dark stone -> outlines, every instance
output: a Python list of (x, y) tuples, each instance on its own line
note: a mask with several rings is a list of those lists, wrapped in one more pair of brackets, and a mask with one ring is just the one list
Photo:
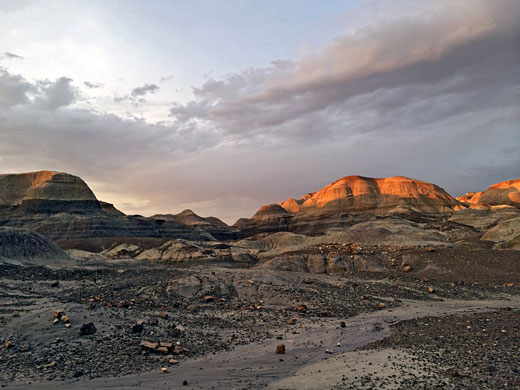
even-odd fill
[(85, 335), (89, 335), (93, 334), (97, 332), (97, 330), (94, 324), (92, 323), (88, 323), (82, 325), (79, 330), (79, 334), (82, 336)]
[(140, 333), (142, 332), (144, 328), (142, 324), (134, 324), (131, 329), (133, 333)]
[(59, 287), (59, 281), (56, 281), (52, 282), (50, 286), (53, 287)]

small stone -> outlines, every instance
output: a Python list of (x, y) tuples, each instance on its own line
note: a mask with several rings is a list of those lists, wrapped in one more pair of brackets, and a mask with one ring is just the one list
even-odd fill
[(71, 324), (70, 323), (66, 323), (64, 326), (66, 327), (64, 328), (70, 328), (71, 326)]
[(144, 329), (143, 325), (141, 324), (134, 324), (131, 329), (132, 333), (141, 333)]
[(180, 362), (177, 360), (173, 359), (169, 359), (169, 364), (177, 364)]
[(385, 308), (386, 306), (386, 304), (382, 302), (378, 304), (378, 308), (381, 309)]
[(27, 352), (29, 349), (29, 347), (25, 346), (20, 346), (18, 350), (20, 352)]
[(148, 324), (152, 326), (157, 326), (158, 324), (158, 319), (154, 318), (150, 318), (148, 321)]
[(60, 317), (66, 314), (63, 311), (59, 310), (54, 310), (53, 315), (54, 318), (59, 318), (57, 319), (62, 318)]
[(168, 373), (168, 369), (164, 367), (163, 367), (159, 370), (161, 370), (161, 374), (162, 372), (163, 374)]
[(248, 279), (248, 283), (252, 285), (254, 285), (255, 281), (254, 283), (254, 280), (250, 279), (249, 281)]
[(161, 346), (156, 349), (156, 351), (160, 353), (167, 354), (169, 350), (167, 349), (169, 348)]
[(306, 305), (302, 304), (300, 305), (298, 305), (296, 309), (297, 309), (298, 312), (306, 312), (307, 308)]
[(410, 272), (412, 269), (413, 268), (409, 265), (405, 265), (402, 267), (402, 271), (405, 272)]
[(59, 281), (56, 281), (52, 282), (50, 286), (53, 287), (59, 287)]
[(5, 348), (11, 348), (13, 347), (13, 343), (11, 341), (7, 340), (4, 344)]
[(426, 252), (430, 252), (430, 253), (435, 251), (436, 250), (432, 247), (427, 247), (426, 250)]
[(287, 320), (287, 324), (292, 325), (296, 324), (297, 320), (296, 318), (289, 318), (291, 319)]
[(182, 351), (182, 347), (179, 345), (175, 345), (175, 347), (174, 347), (172, 352), (175, 354), (180, 354)]
[(188, 384), (187, 380), (184, 380), (182, 384), (185, 386), (189, 385)]
[(327, 350), (326, 348), (325, 353), (330, 354), (334, 353), (333, 352), (332, 350), (328, 349)]
[(174, 337), (181, 337), (185, 332), (184, 326), (178, 325), (173, 329), (172, 335), (173, 334)]
[(66, 315), (62, 315), (60, 318), (60, 320), (64, 323), (68, 323), (69, 321), (69, 317)]
[(430, 294), (435, 292), (435, 289), (431, 287), (430, 288), (429, 286), (428, 291)]
[(277, 345), (276, 350), (276, 354), (285, 354), (285, 345), (283, 344), (279, 344), (281, 345)]
[(204, 299), (205, 302), (208, 303), (215, 301), (216, 297), (212, 296), (205, 296)]
[(85, 335), (89, 335), (93, 334), (97, 332), (97, 330), (94, 324), (92, 323), (85, 323), (87, 324), (82, 324), (79, 330), (79, 334), (82, 336)]
[(346, 324), (345, 321), (341, 321), (340, 323), (340, 327), (342, 328), (346, 328)]
[(168, 349), (171, 349), (173, 347), (173, 343), (169, 342), (161, 342), (159, 343), (160, 347), (164, 347)]
[(163, 312), (161, 312), (160, 314), (159, 312), (159, 317), (163, 319), (167, 319), (168, 318), (168, 314)]
[(59, 321), (58, 317), (57, 319), (56, 317), (53, 321), (53, 324), (57, 324)]
[(303, 280), (303, 283), (307, 284), (311, 284), (314, 282), (312, 281), (314, 280), (310, 279), (307, 278)]
[(159, 343), (152, 342), (144, 340), (145, 341), (141, 341), (140, 346), (144, 348), (143, 349), (151, 350), (155, 350), (159, 347)]

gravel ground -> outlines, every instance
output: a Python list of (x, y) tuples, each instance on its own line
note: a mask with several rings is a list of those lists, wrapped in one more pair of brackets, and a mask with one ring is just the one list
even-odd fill
[(358, 382), (338, 389), (352, 389), (385, 388), (385, 380), (387, 385), (402, 389), (520, 389), (520, 311), (510, 310), (502, 310), (497, 312), (422, 318), (400, 322), (392, 327), (390, 336), (364, 348), (371, 350), (383, 350), (391, 348), (406, 353), (417, 367), (422, 368), (421, 372), (410, 375), (409, 365), (404, 364), (397, 359), (391, 359), (396, 374), (395, 378), (375, 380), (369, 376), (361, 376)]
[[(0, 265), (0, 384), (48, 383), (113, 377), (174, 368), (194, 359), (205, 358), (243, 346), (260, 345), (264, 342), (327, 324), (354, 317), (360, 314), (398, 308), (403, 300), (438, 302), (451, 298), (466, 300), (501, 296), (518, 291), (518, 282), (511, 286), (501, 280), (496, 284), (472, 282), (458, 283), (452, 277), (445, 280), (412, 272), (404, 273), (398, 269), (385, 273), (361, 273), (343, 276), (236, 268), (225, 264), (208, 264), (186, 268), (168, 268), (144, 263), (112, 261), (75, 268), (55, 269), (37, 266)], [(409, 351), (411, 361), (433, 362), (433, 357), (426, 356), (445, 347), (426, 344), (428, 340), (422, 335), (416, 338), (417, 348)], [(440, 332), (431, 339), (448, 345), (446, 330), (451, 324), (436, 323), (425, 329)], [(460, 367), (447, 365), (446, 370), (455, 370), (449, 380), (473, 384)], [(141, 347), (143, 341), (169, 343), (163, 353)], [(440, 376), (431, 375), (411, 384), (428, 386), (446, 377), (441, 370)], [(89, 335), (79, 335), (82, 324), (95, 324), (96, 332)], [(491, 365), (509, 383), (513, 383), (511, 377), (499, 370), (509, 364)], [(509, 374), (518, 363), (518, 338), (516, 355), (511, 352)], [(69, 320), (60, 319), (53, 325), (55, 310), (63, 312)], [(499, 336), (512, 335), (515, 329), (505, 327), (505, 320)], [(500, 358), (489, 343), (491, 362)], [(483, 363), (475, 369), (483, 370), (481, 377), (485, 386), (486, 367)], [(391, 343), (399, 326), (412, 326), (406, 323), (395, 326), (391, 337), (386, 342)], [(443, 353), (458, 363), (457, 352)], [(143, 321), (143, 329), (138, 332), (133, 331), (139, 321)], [(390, 344), (380, 344), (377, 348), (387, 348)], [(410, 388), (410, 382), (405, 382), (402, 388)], [(507, 315), (517, 315), (517, 312), (503, 312)], [(476, 339), (469, 351), (482, 339)], [(405, 346), (391, 344), (399, 350)], [(507, 274), (507, 280), (516, 278)]]

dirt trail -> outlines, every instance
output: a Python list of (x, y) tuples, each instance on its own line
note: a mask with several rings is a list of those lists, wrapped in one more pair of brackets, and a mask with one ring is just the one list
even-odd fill
[[(394, 322), (420, 317), (480, 312), (493, 310), (506, 307), (520, 309), (520, 296), (512, 296), (506, 300), (485, 300), (473, 301), (449, 300), (430, 302), (403, 300), (402, 306), (360, 315), (345, 320), (346, 327), (341, 327), (339, 318), (329, 318), (311, 322), (304, 322), (288, 331), (280, 330), (278, 338), (269, 339), (259, 343), (240, 346), (231, 351), (182, 362), (176, 366), (168, 368), (169, 373), (163, 374), (156, 371), (137, 375), (70, 382), (61, 385), (69, 389), (118, 389), (135, 388), (156, 390), (177, 388), (196, 389), (263, 389), (268, 386), (272, 389), (288, 389), (301, 387), (301, 379), (290, 380), (298, 370), (307, 369), (316, 364), (327, 365), (326, 359), (354, 349), (385, 337), (389, 334), (389, 325)], [(9, 386), (14, 389), (19, 388), (50, 389), (60, 385), (57, 381), (40, 384)], [(323, 388), (322, 377), (315, 375), (305, 378), (305, 388)], [(278, 355), (274, 353), (276, 345), (284, 343), (286, 347), (286, 355)], [(333, 354), (328, 354), (325, 350), (330, 350)], [(183, 381), (187, 381), (187, 385), (183, 385)]]

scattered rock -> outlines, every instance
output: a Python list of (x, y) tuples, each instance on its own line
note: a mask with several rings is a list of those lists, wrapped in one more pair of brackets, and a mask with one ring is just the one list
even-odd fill
[(142, 349), (150, 350), (154, 351), (155, 350), (159, 347), (159, 343), (147, 341), (145, 340), (143, 341), (141, 341), (140, 346), (144, 348)]
[(95, 323), (85, 323), (87, 324), (82, 324), (79, 330), (79, 334), (82, 336), (85, 335), (89, 335), (93, 334), (97, 332), (97, 330), (94, 324)]
[(141, 333), (144, 329), (143, 325), (141, 324), (134, 324), (131, 329), (132, 333)]
[(158, 324), (158, 319), (154, 318), (152, 318), (148, 320), (148, 324), (152, 326), (157, 326)]
[(296, 318), (289, 318), (291, 319), (287, 320), (287, 324), (292, 325), (296, 324), (297, 320)]
[(279, 344), (281, 345), (277, 345), (276, 350), (276, 354), (285, 354), (285, 345), (283, 344)]
[(163, 367), (160, 369), (161, 373), (165, 374), (168, 373), (168, 369), (164, 367)]

